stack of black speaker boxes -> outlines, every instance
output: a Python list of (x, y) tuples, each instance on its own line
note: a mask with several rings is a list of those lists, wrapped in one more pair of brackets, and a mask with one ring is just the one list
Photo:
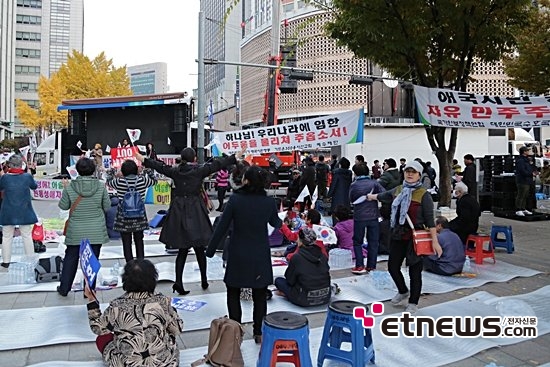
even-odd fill
[(515, 211), (515, 198), (517, 190), (514, 173), (515, 169), (515, 156), (507, 155), (496, 155), (492, 156), (488, 155), (483, 158), (483, 190), (491, 193), (491, 210), (495, 216), (507, 216)]

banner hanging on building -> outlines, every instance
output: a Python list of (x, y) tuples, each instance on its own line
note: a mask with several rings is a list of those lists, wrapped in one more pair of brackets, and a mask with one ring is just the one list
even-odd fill
[(451, 90), (414, 86), (415, 95), (420, 121), (426, 125), (445, 127), (470, 128), (491, 128), (495, 129), (545, 127), (550, 126), (550, 96), (542, 97), (531, 97), (527, 96), (517, 97), (509, 97), (489, 96)]
[(328, 148), (345, 144), (363, 142), (364, 113), (363, 108), (338, 114), (278, 125), (244, 130), (220, 132), (214, 134), (213, 142), (221, 152), (229, 155), (240, 151), (243, 145), (247, 148), (246, 153), (253, 155), (266, 153), (323, 148)]

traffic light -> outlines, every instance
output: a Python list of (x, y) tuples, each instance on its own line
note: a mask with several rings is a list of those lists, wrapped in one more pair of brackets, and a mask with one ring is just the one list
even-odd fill
[[(294, 42), (294, 44), (280, 45), (281, 62), (280, 66), (289, 67), (296, 67), (297, 65), (296, 57), (297, 51), (297, 46)], [(293, 80), (291, 77), (291, 70), (287, 69), (281, 69), (280, 74), (284, 76), (279, 87), (280, 93), (297, 93), (298, 83), (296, 79)]]

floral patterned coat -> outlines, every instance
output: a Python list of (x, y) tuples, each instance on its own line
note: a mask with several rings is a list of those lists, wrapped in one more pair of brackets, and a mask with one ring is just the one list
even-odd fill
[(183, 331), (183, 322), (171, 304), (171, 299), (159, 293), (155, 294), (144, 292), (127, 292), (118, 298), (114, 299), (102, 314), (98, 304), (94, 302), (88, 304), (88, 314), (91, 330), (97, 335), (114, 333), (114, 339), (106, 345), (102, 356), (105, 364), (112, 367), (135, 367), (139, 366), (154, 367), (179, 367), (179, 351), (175, 337)]

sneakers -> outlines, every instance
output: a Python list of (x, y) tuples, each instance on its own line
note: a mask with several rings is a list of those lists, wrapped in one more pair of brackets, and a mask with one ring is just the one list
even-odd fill
[(364, 266), (362, 266), (356, 267), (358, 266), (351, 268), (351, 272), (354, 274), (359, 275), (367, 273), (367, 271)]
[(405, 312), (409, 312), (411, 314), (415, 314), (418, 310), (418, 306), (415, 304), (411, 304), (413, 303), (409, 304), (408, 305), (405, 310)]
[(522, 212), (526, 215), (532, 215), (533, 213), (531, 211), (525, 210)]
[(403, 302), (403, 301), (407, 300), (409, 296), (409, 292), (407, 292), (403, 294), (399, 293), (397, 293), (391, 300), (392, 305), (397, 306), (397, 305), (401, 305)]
[(516, 216), (521, 216), (521, 217), (525, 216), (525, 215), (524, 211), (516, 211)]

